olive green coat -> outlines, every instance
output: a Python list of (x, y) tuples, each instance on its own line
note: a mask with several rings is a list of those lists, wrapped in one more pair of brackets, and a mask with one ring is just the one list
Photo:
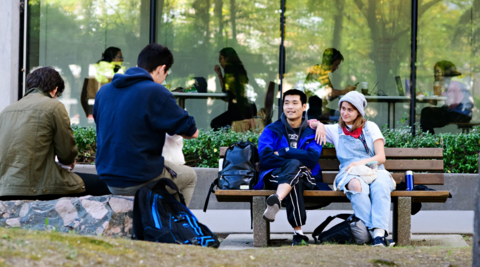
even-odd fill
[(21, 100), (5, 108), (0, 114), (0, 196), (25, 196), (80, 193), (85, 191), (84, 184), (79, 176), (61, 167), (55, 163), (55, 155), (61, 164), (69, 165), (73, 163), (77, 155), (77, 148), (66, 109), (63, 104), (46, 93), (38, 89), (33, 89)]

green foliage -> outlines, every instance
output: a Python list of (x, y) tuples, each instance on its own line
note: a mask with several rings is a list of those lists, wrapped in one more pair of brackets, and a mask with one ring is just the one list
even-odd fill
[(205, 132), (201, 130), (197, 139), (185, 140), (183, 151), (185, 156), (186, 164), (190, 166), (213, 168), (218, 168), (219, 154), (220, 147), (227, 147), (236, 142), (245, 141), (249, 141), (255, 144), (258, 144), (259, 133), (252, 132), (242, 133), (238, 133), (224, 129), (223, 130), (217, 131), (210, 130)]
[[(412, 139), (411, 131), (411, 127), (403, 125), (404, 121), (399, 122), (400, 127), (395, 129), (382, 128), (382, 132), (386, 140), (386, 147), (413, 148), (443, 148), (445, 173), (476, 173), (478, 170), (478, 153), (480, 150), (480, 128), (475, 128), (468, 134), (453, 134), (449, 133), (432, 135), (424, 133), (417, 129), (416, 136)], [(218, 166), (220, 147), (227, 147), (236, 142), (247, 141), (257, 144), (260, 134), (255, 132), (239, 133), (228, 130), (212, 131), (214, 130), (205, 131), (201, 130), (197, 139), (184, 140), (184, 145), (183, 152), (185, 156), (186, 164), (193, 167), (217, 168)], [(79, 151), (77, 162), (90, 163), (94, 164), (96, 145), (96, 133), (94, 128), (90, 127), (82, 128), (74, 126), (73, 128), (75, 138)], [(333, 148), (333, 145), (327, 143), (326, 148)]]
[(96, 131), (94, 127), (84, 127), (72, 126), (74, 136), (77, 146), (78, 150), (77, 163), (94, 163), (95, 159), (96, 145)]

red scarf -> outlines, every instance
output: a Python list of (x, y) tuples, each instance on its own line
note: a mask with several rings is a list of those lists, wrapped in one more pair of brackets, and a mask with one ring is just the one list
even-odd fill
[(345, 135), (349, 136), (353, 136), (354, 138), (358, 139), (362, 132), (362, 128), (360, 127), (355, 130), (352, 132), (347, 129), (345, 128), (347, 127), (343, 127), (343, 131)]

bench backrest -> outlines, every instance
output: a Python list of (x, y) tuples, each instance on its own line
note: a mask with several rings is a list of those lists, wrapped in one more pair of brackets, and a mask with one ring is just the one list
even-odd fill
[[(444, 185), (444, 179), (443, 150), (442, 148), (385, 148), (385, 152), (387, 160), (384, 165), (388, 171), (393, 172), (393, 176), (397, 183), (404, 181), (405, 171), (410, 170), (414, 173), (414, 184), (433, 185)], [(322, 169), (324, 182), (332, 184), (339, 169), (339, 162), (336, 156), (335, 148), (323, 148), (319, 163)], [(220, 157), (223, 158), (227, 147), (220, 147)]]

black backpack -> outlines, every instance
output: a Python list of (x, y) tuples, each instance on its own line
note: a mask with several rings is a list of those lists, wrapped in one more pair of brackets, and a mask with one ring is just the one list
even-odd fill
[[(165, 243), (170, 243), (194, 245), (217, 248), (220, 244), (216, 236), (204, 225), (199, 223), (197, 219), (185, 205), (184, 198), (172, 180), (165, 178), (150, 183), (138, 190), (135, 196), (134, 202), (133, 219), (133, 234), (132, 239), (142, 240)], [(181, 202), (177, 201), (174, 194), (171, 194), (166, 190), (165, 185), (177, 192)]]
[(215, 193), (214, 188), (216, 186), (220, 189), (226, 190), (231, 189), (246, 189), (243, 187), (247, 187), (252, 190), (258, 181), (259, 163), (259, 157), (257, 147), (252, 142), (238, 142), (233, 144), (226, 150), (222, 168), (219, 172), (218, 178), (213, 181), (212, 183), (205, 202), (204, 211), (206, 211), (211, 193)]
[[(369, 232), (364, 223), (353, 214), (339, 214), (335, 216), (330, 216), (315, 229), (312, 235), (316, 244), (318, 239), (320, 244), (325, 242), (341, 244), (356, 244), (360, 245), (366, 243), (371, 242), (371, 237)], [(323, 231), (328, 224), (336, 218), (343, 219), (344, 221), (334, 226), (327, 231)]]

